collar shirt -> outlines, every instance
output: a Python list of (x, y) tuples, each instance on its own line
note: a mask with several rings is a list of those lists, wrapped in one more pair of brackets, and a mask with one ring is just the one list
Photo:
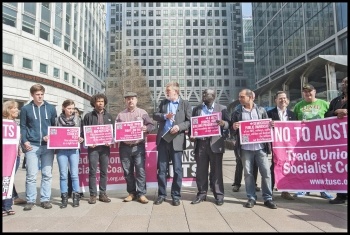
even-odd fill
[(180, 97), (178, 99), (174, 101), (170, 101), (168, 104), (167, 108), (167, 112), (170, 113), (170, 112), (174, 114), (173, 120), (167, 119), (166, 118), (166, 122), (163, 130), (163, 134), (165, 133), (172, 128), (173, 124), (173, 121), (175, 118), (176, 113), (178, 108)]
[[(245, 109), (242, 105), (242, 121), (257, 120), (259, 119), (255, 103), (253, 107), (251, 110), (249, 110)], [(242, 149), (247, 150), (254, 151), (259, 150), (264, 148), (264, 145), (261, 143), (254, 143), (250, 144), (245, 144), (241, 146)]]
[(213, 113), (215, 103), (213, 103), (211, 107), (207, 107), (203, 102), (202, 107), (201, 116), (210, 115)]
[(278, 106), (277, 109), (280, 122), (281, 121), (288, 121), (288, 115), (287, 110), (281, 110)]

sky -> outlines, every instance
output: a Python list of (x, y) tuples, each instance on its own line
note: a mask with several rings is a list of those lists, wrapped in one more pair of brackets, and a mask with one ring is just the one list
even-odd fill
[(246, 2), (248, 3), (242, 3), (242, 15), (245, 16), (252, 16), (252, 7), (251, 2)]

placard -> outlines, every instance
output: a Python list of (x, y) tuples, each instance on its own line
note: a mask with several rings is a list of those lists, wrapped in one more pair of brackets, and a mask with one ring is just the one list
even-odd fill
[(48, 129), (48, 137), (47, 148), (50, 149), (76, 149), (80, 148), (79, 138), (80, 136), (80, 127), (63, 127), (49, 126)]
[(112, 124), (109, 124), (105, 125), (96, 125), (84, 126), (84, 136), (85, 146), (99, 145), (112, 144), (113, 140), (113, 128)]
[(255, 143), (261, 143), (272, 142), (272, 129), (270, 125), (271, 119), (260, 119), (258, 120), (240, 121), (240, 126), (239, 130), (240, 136), (240, 141), (241, 145)]
[(136, 140), (143, 139), (143, 130), (142, 132), (143, 121), (134, 121), (130, 122), (116, 122), (115, 125), (115, 140), (116, 142), (121, 141), (131, 141)]
[(191, 117), (191, 137), (198, 138), (212, 136), (217, 136), (221, 135), (220, 127), (217, 123), (217, 120), (221, 120), (221, 112), (217, 112), (210, 115), (201, 116)]

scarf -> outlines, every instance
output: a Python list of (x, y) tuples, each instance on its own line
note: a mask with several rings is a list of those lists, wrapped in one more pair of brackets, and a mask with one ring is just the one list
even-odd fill
[(60, 126), (75, 126), (75, 120), (74, 122), (75, 115), (70, 116), (72, 117), (67, 118), (64, 113), (61, 113), (59, 117), (58, 116), (58, 121)]

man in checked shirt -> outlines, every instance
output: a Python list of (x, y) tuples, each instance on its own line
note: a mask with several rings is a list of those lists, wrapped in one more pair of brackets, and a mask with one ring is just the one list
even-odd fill
[[(146, 184), (145, 161), (145, 140), (141, 139), (143, 140), (127, 141), (120, 142), (119, 151), (125, 178), (127, 185), (127, 191), (129, 194), (124, 200), (124, 202), (129, 202), (137, 199), (141, 203), (145, 204), (149, 202), (145, 195), (146, 193)], [(124, 97), (125, 99), (126, 109), (120, 112), (117, 116), (115, 122), (124, 122), (139, 121), (143, 120), (142, 131), (148, 133), (154, 129), (154, 125), (152, 120), (144, 109), (137, 108), (137, 94), (133, 92), (127, 92)], [(136, 172), (136, 178), (134, 172), (134, 168)]]

